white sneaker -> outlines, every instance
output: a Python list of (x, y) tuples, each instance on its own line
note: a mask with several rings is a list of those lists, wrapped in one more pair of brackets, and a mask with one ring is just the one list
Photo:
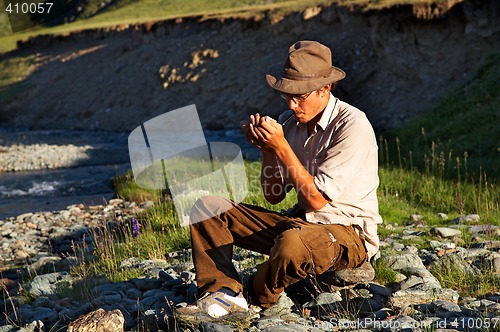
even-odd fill
[(197, 301), (197, 305), (193, 305), (176, 309), (176, 313), (183, 315), (193, 315), (199, 313), (207, 314), (213, 318), (219, 318), (235, 312), (248, 312), (248, 304), (241, 292), (235, 296), (228, 295), (223, 291), (218, 291), (213, 293), (208, 293)]

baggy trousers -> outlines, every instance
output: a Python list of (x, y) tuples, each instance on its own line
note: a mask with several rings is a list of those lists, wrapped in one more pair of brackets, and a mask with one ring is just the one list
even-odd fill
[(204, 220), (190, 225), (193, 258), (199, 294), (216, 291), (224, 287), (228, 288), (237, 293), (242, 292), (242, 284), (232, 261), (234, 245), (263, 254), (269, 255), (269, 259), (258, 266), (253, 281), (253, 292), (260, 303), (253, 303), (267, 308), (275, 304), (284, 288), (311, 275), (320, 274), (328, 270), (338, 270), (360, 266), (367, 258), (366, 249), (355, 229), (351, 226), (332, 224), (318, 224), (310, 223), (299, 217), (292, 217), (252, 205), (230, 202), (233, 208), (219, 213), (220, 207), (229, 204), (226, 199), (218, 197), (203, 197), (194, 204), (191, 214), (192, 220)]

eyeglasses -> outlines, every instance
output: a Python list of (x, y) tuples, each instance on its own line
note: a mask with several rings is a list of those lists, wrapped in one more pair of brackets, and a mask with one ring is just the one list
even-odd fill
[(312, 93), (313, 92), (309, 92), (309, 93), (299, 95), (295, 95), (283, 93), (280, 93), (281, 97), (288, 102), (291, 100), (295, 103), (302, 102), (306, 100)]

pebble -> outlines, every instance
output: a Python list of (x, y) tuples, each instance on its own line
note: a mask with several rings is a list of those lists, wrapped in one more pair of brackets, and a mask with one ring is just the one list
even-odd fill
[[(66, 145), (32, 144), (27, 145), (23, 144), (14, 144), (9, 146), (0, 146), (0, 151), (2, 151), (2, 158), (0, 158), (0, 172), (21, 171), (44, 169), (52, 169), (64, 167), (70, 167), (81, 161), (89, 158), (92, 147), (88, 145), (82, 146), (76, 146), (72, 144)], [(21, 218), (25, 215), (20, 215)]]
[[(146, 277), (111, 283), (104, 279), (91, 289), (91, 300), (81, 296), (71, 297), (71, 287), (82, 282), (69, 273), (72, 257), (60, 254), (79, 241), (91, 242), (88, 228), (127, 221), (153, 203), (139, 204), (113, 199), (105, 206), (86, 206), (79, 204), (68, 206), (65, 210), (41, 213), (28, 213), (0, 221), (2, 241), (0, 248), (0, 261), (13, 267), (27, 261), (28, 265), (22, 268), (35, 276), (25, 280), (19, 279), (18, 270), (4, 269), (1, 282), (8, 287), (9, 295), (0, 305), (0, 331), (20, 331), (29, 332), (56, 329), (67, 325), (98, 307), (108, 311), (119, 309), (124, 316), (125, 332), (143, 326), (145, 331), (170, 330), (172, 326), (183, 327), (173, 316), (174, 308), (195, 302), (197, 291), (190, 250), (166, 253), (167, 260), (142, 260), (131, 256), (119, 264), (122, 269), (142, 269)], [(453, 264), (454, 268), (468, 274), (481, 273), (479, 268), (489, 266), (496, 272), (500, 272), (500, 240), (480, 242), (470, 249), (458, 247), (455, 242), (431, 240), (426, 241), (433, 250), (449, 250), (442, 255), (400, 243), (395, 234), (382, 239), (382, 261), (397, 273), (396, 284), (387, 286), (372, 282), (357, 285), (351, 289), (326, 291), (322, 290), (314, 295), (312, 299), (299, 305), (293, 298), (294, 294), (283, 293), (276, 306), (251, 316), (240, 325), (244, 331), (295, 331), (382, 330), (387, 331), (433, 329), (451, 329), (454, 319), (461, 319), (460, 324), (479, 324), (478, 317), (491, 324), (500, 314), (500, 293), (493, 293), (480, 300), (473, 298), (460, 299), (457, 291), (443, 287), (430, 271), (440, 264)], [(235, 254), (234, 261), (244, 281), (255, 268), (241, 268), (249, 261), (255, 261), (257, 254), (243, 250)], [(234, 326), (226, 322), (205, 322), (185, 330), (193, 331), (232, 331)], [(443, 239), (449, 230), (455, 231), (454, 237), (460, 237), (462, 233), (454, 228), (437, 227), (432, 230)], [(349, 306), (359, 316), (355, 321), (338, 317), (350, 315), (346, 310)], [(415, 224), (401, 226), (406, 234), (412, 234)], [(476, 232), (481, 225), (469, 226), (469, 232)], [(427, 231), (415, 233), (414, 237), (427, 236)], [(31, 294), (27, 297), (19, 294), (21, 289), (24, 294)]]
[(460, 230), (456, 229), (449, 228), (445, 227), (435, 227), (430, 231), (444, 238), (451, 238), (456, 237), (461, 235), (462, 233)]

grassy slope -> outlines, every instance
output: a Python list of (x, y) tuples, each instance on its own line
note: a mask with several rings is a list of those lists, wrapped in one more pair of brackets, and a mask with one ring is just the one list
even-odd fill
[(500, 190), (497, 180), (500, 175), (500, 116), (497, 108), (500, 103), (500, 91), (497, 86), (500, 75), (500, 54), (493, 54), (486, 65), (479, 69), (475, 77), (465, 85), (446, 96), (438, 106), (426, 114), (412, 120), (408, 125), (385, 135), (380, 141), (381, 184), (380, 189), (381, 213), (386, 221), (396, 221), (412, 212), (427, 215), (426, 220), (438, 221), (434, 214), (441, 212), (448, 213), (453, 217), (460, 214), (479, 213), (484, 223), (500, 224)]
[[(500, 174), (500, 114), (498, 107), (500, 100), (499, 80), (500, 74), (500, 54), (491, 54), (488, 63), (479, 69), (475, 77), (461, 88), (450, 93), (436, 108), (425, 115), (414, 119), (405, 127), (386, 135), (390, 146), (389, 153), (396, 159), (397, 151), (396, 138), (399, 138), (401, 149), (402, 163), (410, 163), (410, 150), (414, 165), (418, 165), (420, 169), (438, 170), (443, 162), (446, 164), (443, 170), (445, 176), (456, 178), (461, 175), (462, 177), (473, 174), (477, 177), (480, 169), (489, 177), (498, 178)], [(428, 162), (424, 163), (427, 158)]]
[(245, 0), (241, 1), (227, 0), (216, 0), (212, 1), (202, 0), (185, 1), (181, 0), (145, 0), (137, 1), (123, 0), (94, 16), (81, 18), (71, 23), (50, 27), (39, 27), (12, 34), (5, 18), (6, 14), (0, 14), (0, 37), (0, 54), (15, 49), (17, 40), (27, 39), (31, 36), (41, 34), (60, 34), (87, 29), (92, 29), (127, 24), (141, 23), (195, 16), (215, 17), (236, 16), (253, 16), (268, 10), (281, 11), (287, 11), (300, 10), (318, 4), (332, 3), (332, 0), (274, 0), (270, 4), (266, 1), (256, 0)]
[[(2, 1), (0, 4), (0, 54), (16, 49), (16, 41), (25, 39), (38, 34), (59, 34), (86, 29), (90, 29), (134, 23), (140, 23), (192, 16), (217, 17), (237, 16), (246, 17), (259, 15), (266, 11), (282, 13), (302, 10), (311, 6), (336, 2), (341, 5), (361, 7), (365, 10), (385, 8), (391, 6), (405, 4), (429, 3), (429, 0), (381, 0), (377, 1), (363, 0), (243, 0), (239, 1), (231, 0), (193, 0), (189, 1), (181, 0), (119, 0), (112, 6), (93, 16), (88, 14), (96, 11), (100, 1), (90, 0), (80, 19), (68, 24), (59, 25), (51, 28), (43, 27), (34, 28), (12, 34)], [(449, 0), (433, 0), (434, 3), (446, 4)]]

